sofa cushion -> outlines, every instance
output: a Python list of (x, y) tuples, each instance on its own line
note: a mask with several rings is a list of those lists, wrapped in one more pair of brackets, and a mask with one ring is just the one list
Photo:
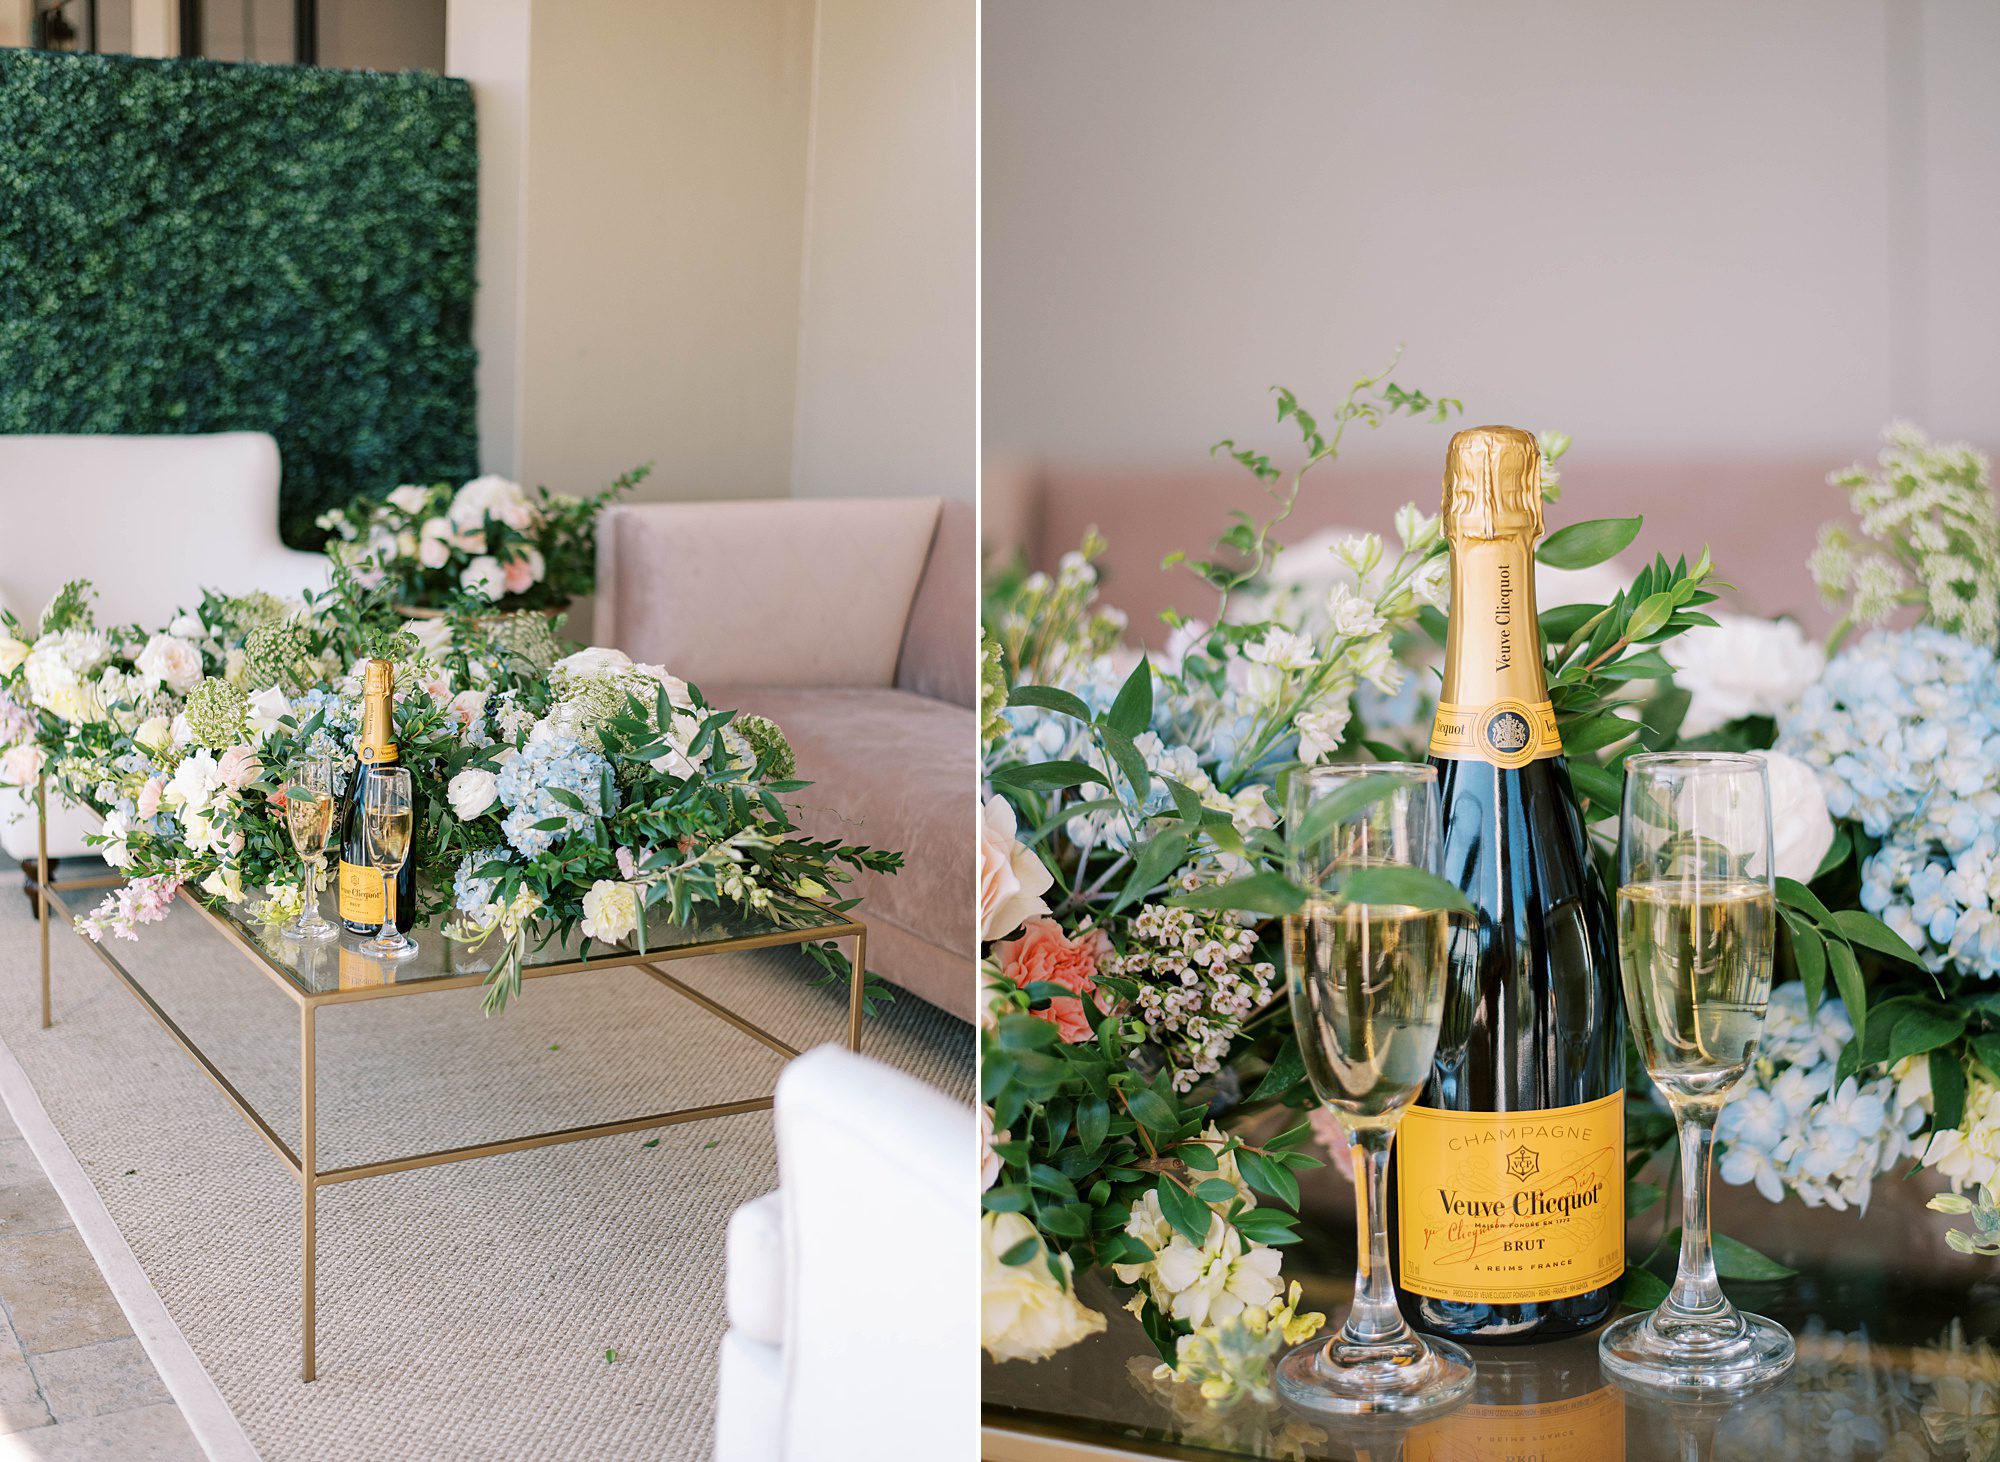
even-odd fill
[(946, 501), (943, 507), (905, 630), (896, 675), (896, 687), (968, 708), (976, 707), (978, 699), (976, 557), (976, 516), (971, 503)]
[(906, 856), (904, 870), (893, 876), (860, 873), (847, 888), (863, 899), (859, 916), (872, 925), (891, 924), (940, 951), (928, 976), (915, 979), (884, 969), (897, 983), (950, 1011), (969, 1013), (973, 995), (976, 712), (905, 691), (853, 689), (804, 690), (735, 687), (707, 692), (712, 703), (769, 716), (783, 728), (797, 753), (798, 776), (814, 784), (786, 799), (794, 819), (807, 834), (900, 851)]
[(784, 1285), (783, 1192), (774, 1191), (738, 1207), (729, 1218), (726, 1241), (726, 1315), (733, 1330), (767, 1345), (782, 1345), (784, 1330)]

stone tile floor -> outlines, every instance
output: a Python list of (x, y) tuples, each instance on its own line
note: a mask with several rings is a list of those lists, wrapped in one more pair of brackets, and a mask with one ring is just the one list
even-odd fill
[(112, 1295), (62, 1203), (4, 1108), (0, 1108), (0, 1462), (198, 1462), (204, 1455)]

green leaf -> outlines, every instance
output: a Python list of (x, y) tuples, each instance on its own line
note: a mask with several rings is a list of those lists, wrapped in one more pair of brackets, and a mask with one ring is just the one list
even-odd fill
[(1775, 891), (1779, 903), (1803, 910), (1814, 918), (1818, 924), (1836, 927), (1833, 917), (1826, 907), (1803, 882), (1780, 875), (1775, 880)]
[(1984, 1032), (1971, 1036), (1970, 1042), (1974, 1055), (1993, 1074), (2000, 1075), (2000, 1032)]
[(1166, 900), (1170, 905), (1187, 908), (1240, 910), (1275, 917), (1283, 917), (1298, 911), (1306, 901), (1305, 892), (1282, 876), (1271, 872), (1259, 872), (1228, 881), (1174, 894)]
[(1577, 762), (1569, 765), (1568, 770), (1574, 790), (1590, 804), (1588, 818), (1593, 821), (1616, 814), (1619, 810), (1622, 793), (1622, 781), (1619, 774), (1587, 762)]
[(1784, 922), (1791, 941), (1794, 963), (1804, 987), (1809, 1011), (1816, 1012), (1823, 998), (1827, 971), (1826, 946), (1821, 936), (1810, 923), (1786, 910)]
[(1306, 1073), (1302, 1054), (1296, 1037), (1288, 1033), (1266, 1073), (1251, 1094), (1249, 1101), (1258, 1102), (1280, 1099), (1306, 1078)]
[(1544, 645), (1553, 647), (1563, 645), (1596, 615), (1603, 611), (1603, 606), (1591, 604), (1569, 604), (1555, 607), (1541, 613), (1538, 620)]
[(1573, 570), (1587, 568), (1602, 563), (1620, 553), (1634, 541), (1643, 524), (1643, 518), (1636, 516), (1628, 519), (1609, 518), (1582, 521), (1567, 526), (1549, 535), (1537, 552), (1537, 559), (1553, 568)]
[(1213, 1214), (1208, 1205), (1173, 1181), (1161, 1181), (1157, 1188), (1162, 1214), (1172, 1226), (1198, 1248), (1205, 1244)]
[(1668, 678), (1673, 674), (1672, 666), (1655, 652), (1648, 651), (1629, 655), (1599, 667), (1594, 673), (1601, 680), (1620, 683), (1635, 680)]
[(1114, 913), (1142, 898), (1164, 880), (1184, 860), (1189, 840), (1187, 833), (1177, 829), (1161, 833), (1144, 844), (1112, 909)]
[(1192, 1141), (1179, 1145), (1174, 1151), (1191, 1171), (1216, 1173), (1219, 1169), (1219, 1159), (1215, 1150), (1206, 1143), (1199, 1141)]
[(1626, 1191), (1626, 1212), (1628, 1220), (1650, 1208), (1664, 1197), (1664, 1190), (1655, 1184), (1637, 1181), (1628, 1183)]
[(1639, 723), (1610, 712), (1600, 712), (1574, 718), (1561, 726), (1560, 737), (1564, 752), (1571, 755), (1587, 755), (1629, 737), (1640, 729)]
[(1940, 1048), (1931, 1050), (1928, 1059), (1930, 1082), (1934, 1100), (1932, 1132), (1957, 1129), (1964, 1121), (1967, 1085), (1963, 1063), (1954, 1049)]
[(1073, 693), (1053, 686), (1016, 686), (1009, 694), (1007, 705), (1038, 708), (1061, 713), (1086, 722), (1092, 718), (1088, 705)]
[(1142, 655), (1120, 690), (1106, 718), (1106, 724), (1127, 738), (1135, 738), (1149, 728), (1152, 714), (1153, 690), (1149, 661)]
[(1210, 1204), (1227, 1203), (1237, 1196), (1236, 1186), (1223, 1178), (1209, 1178), (1199, 1182), (1194, 1190), (1197, 1197)]
[(1003, 767), (992, 773), (990, 780), (996, 789), (1030, 791), (1052, 791), (1093, 783), (1110, 786), (1108, 779), (1094, 767), (1080, 761), (1066, 760)]
[(1635, 1266), (1627, 1269), (1619, 1297), (1622, 1304), (1640, 1310), (1656, 1309), (1671, 1293), (1668, 1284), (1649, 1270)]
[(1289, 1169), (1259, 1152), (1243, 1149), (1237, 1155), (1239, 1171), (1251, 1188), (1295, 1208), (1299, 1200), (1298, 1179)]
[(1797, 1271), (1773, 1260), (1751, 1246), (1722, 1233), (1713, 1233), (1711, 1240), (1716, 1270), (1720, 1277), (1748, 1282), (1765, 1282), (1793, 1277)]
[(1903, 961), (1920, 969), (1926, 969), (1921, 956), (1896, 932), (1876, 917), (1859, 909), (1842, 909), (1832, 915), (1834, 926), (1850, 942)]
[(1136, 1087), (1124, 1092), (1126, 1102), (1133, 1118), (1157, 1138), (1171, 1137), (1180, 1125), (1178, 1115), (1171, 1104), (1150, 1087)]
[[(1908, 1056), (1932, 1051), (1954, 1044), (1963, 1032), (1967, 1019), (1967, 1012), (1947, 1008), (1927, 1000), (1903, 1007), (1895, 1017), (1893, 1029), (1888, 1033), (1883, 1063), (1892, 1065)], [(1882, 1006), (1870, 1014), (1879, 1016)]]
[(1095, 1153), (1102, 1147), (1109, 1129), (1110, 1109), (1107, 1098), (1090, 1092), (1078, 1100), (1075, 1122), (1075, 1131), (1079, 1146), (1087, 1153)]
[(1836, 940), (1826, 945), (1835, 984), (1854, 1030), (1855, 1042), (1865, 1042), (1866, 998), (1862, 974), (1851, 948), (1843, 942)]
[(1428, 871), (1412, 867), (1384, 865), (1368, 865), (1345, 870), (1339, 877), (1337, 891), (1340, 898), (1347, 903), (1382, 906), (1392, 905), (1470, 914), (1475, 912), (1473, 905), (1457, 887)]
[(1294, 846), (1311, 846), (1324, 841), (1335, 829), (1389, 796), (1406, 783), (1391, 775), (1357, 777), (1346, 781), (1335, 790), (1313, 801), (1290, 836)]
[(1641, 641), (1665, 626), (1675, 607), (1671, 593), (1661, 592), (1650, 595), (1641, 602), (1628, 618), (1624, 630), (1625, 638), (1635, 642)]
[(1000, 1256), (1000, 1261), (1003, 1265), (1017, 1267), (1026, 1263), (1040, 1252), (1041, 1242), (1039, 1235), (1031, 1235), (1013, 1245)]
[(1118, 766), (1130, 786), (1135, 803), (1144, 805), (1150, 792), (1151, 772), (1131, 739), (1108, 725), (1099, 726), (1098, 734), (1106, 750)]

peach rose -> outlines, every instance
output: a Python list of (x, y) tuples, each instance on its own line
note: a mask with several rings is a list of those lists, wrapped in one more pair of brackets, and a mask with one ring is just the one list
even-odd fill
[(1004, 798), (992, 797), (984, 803), (978, 859), (980, 938), (991, 941), (1015, 932), (1026, 918), (1050, 912), (1042, 896), (1053, 884), (1053, 875), (1037, 855), (1018, 841), (1014, 808)]
[(137, 813), (140, 818), (149, 820), (157, 814), (166, 785), (166, 780), (164, 776), (156, 774), (147, 781), (137, 797)]
[(1080, 996), (1095, 994), (1095, 975), (1099, 961), (1111, 954), (1110, 940), (1099, 930), (1087, 929), (1070, 938), (1053, 919), (1030, 919), (1018, 938), (1001, 942), (993, 950), (1002, 975), (1021, 987), (1039, 981), (1053, 983), (1075, 992), (1074, 996), (1053, 998), (1046, 1009), (1033, 1013), (1057, 1026), (1063, 1042), (1074, 1044), (1093, 1039), (1094, 1031)]

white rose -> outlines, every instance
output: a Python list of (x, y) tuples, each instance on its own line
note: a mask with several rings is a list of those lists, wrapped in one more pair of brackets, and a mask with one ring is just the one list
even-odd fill
[(200, 681), (203, 675), (202, 656), (194, 645), (183, 639), (170, 635), (156, 634), (151, 637), (134, 662), (136, 670), (155, 685), (163, 684), (176, 693), (184, 694)]
[(197, 614), (183, 613), (174, 618), (168, 626), (167, 634), (189, 640), (198, 640), (209, 636), (207, 627)]
[(527, 493), (519, 484), (499, 476), (490, 474), (465, 483), (455, 494), (449, 512), (450, 521), (459, 530), (468, 532), (480, 529), (489, 515), (523, 531), (534, 515)]
[(478, 768), (467, 768), (451, 778), (446, 790), (455, 816), (462, 821), (471, 821), (488, 811), (498, 799), (497, 778), (494, 773)]
[(162, 755), (173, 743), (172, 726), (164, 716), (154, 715), (140, 724), (133, 734), (136, 744), (154, 756)]
[(408, 515), (414, 515), (424, 510), (428, 506), (430, 494), (427, 488), (413, 485), (400, 485), (387, 495), (387, 502)]
[(1767, 764), (1775, 874), (1805, 882), (1812, 877), (1833, 842), (1834, 829), (1822, 787), (1812, 769), (1801, 760), (1773, 751), (1752, 752)]
[(1675, 681), (1693, 697), (1681, 734), (1698, 737), (1734, 719), (1755, 715), (1778, 717), (1791, 710), (1826, 668), (1825, 651), (1793, 622), (1711, 611), (1718, 623), (1715, 628), (1697, 627), (1661, 646), (1662, 655), (1675, 667)]
[(1005, 937), (1020, 928), (1027, 919), (1048, 913), (1048, 905), (1041, 896), (1053, 885), (1053, 875), (1034, 852), (1018, 842), (1015, 813), (1005, 798), (989, 797), (984, 804), (979, 855), (980, 937), (986, 941)]
[(597, 880), (584, 896), (581, 930), (587, 938), (615, 944), (631, 936), (637, 928), (641, 911), (638, 887), (634, 884), (613, 880)]
[(6, 636), (0, 636), (0, 676), (11, 676), (26, 659), (30, 651), (30, 646), (21, 640)]
[[(1032, 1224), (1020, 1213), (987, 1213), (982, 1220), (981, 1343), (994, 1360), (1042, 1360), (1105, 1329), (1105, 1317), (1076, 1301), (1073, 1283), (1059, 1284), (1040, 1253), (1016, 1266), (1001, 1263), (1001, 1256), (1035, 1234)], [(1073, 1272), (1073, 1261), (1065, 1254), (1058, 1259), (1066, 1277)]]
[(289, 714), (289, 700), (281, 690), (273, 687), (251, 693), (248, 699), (249, 708), (248, 723), (252, 732), (260, 739), (278, 729), (280, 719)]
[(492, 602), (502, 598), (505, 592), (505, 573), (497, 559), (489, 555), (481, 555), (473, 560), (462, 573), (460, 581), (463, 588)]
[(588, 677), (631, 666), (631, 659), (621, 651), (608, 647), (590, 647), (574, 653), (556, 662), (549, 673), (552, 682), (567, 677)]
[(34, 783), (39, 775), (46, 760), (46, 752), (32, 743), (23, 743), (11, 747), (4, 755), (0, 755), (0, 782), (25, 787)]

